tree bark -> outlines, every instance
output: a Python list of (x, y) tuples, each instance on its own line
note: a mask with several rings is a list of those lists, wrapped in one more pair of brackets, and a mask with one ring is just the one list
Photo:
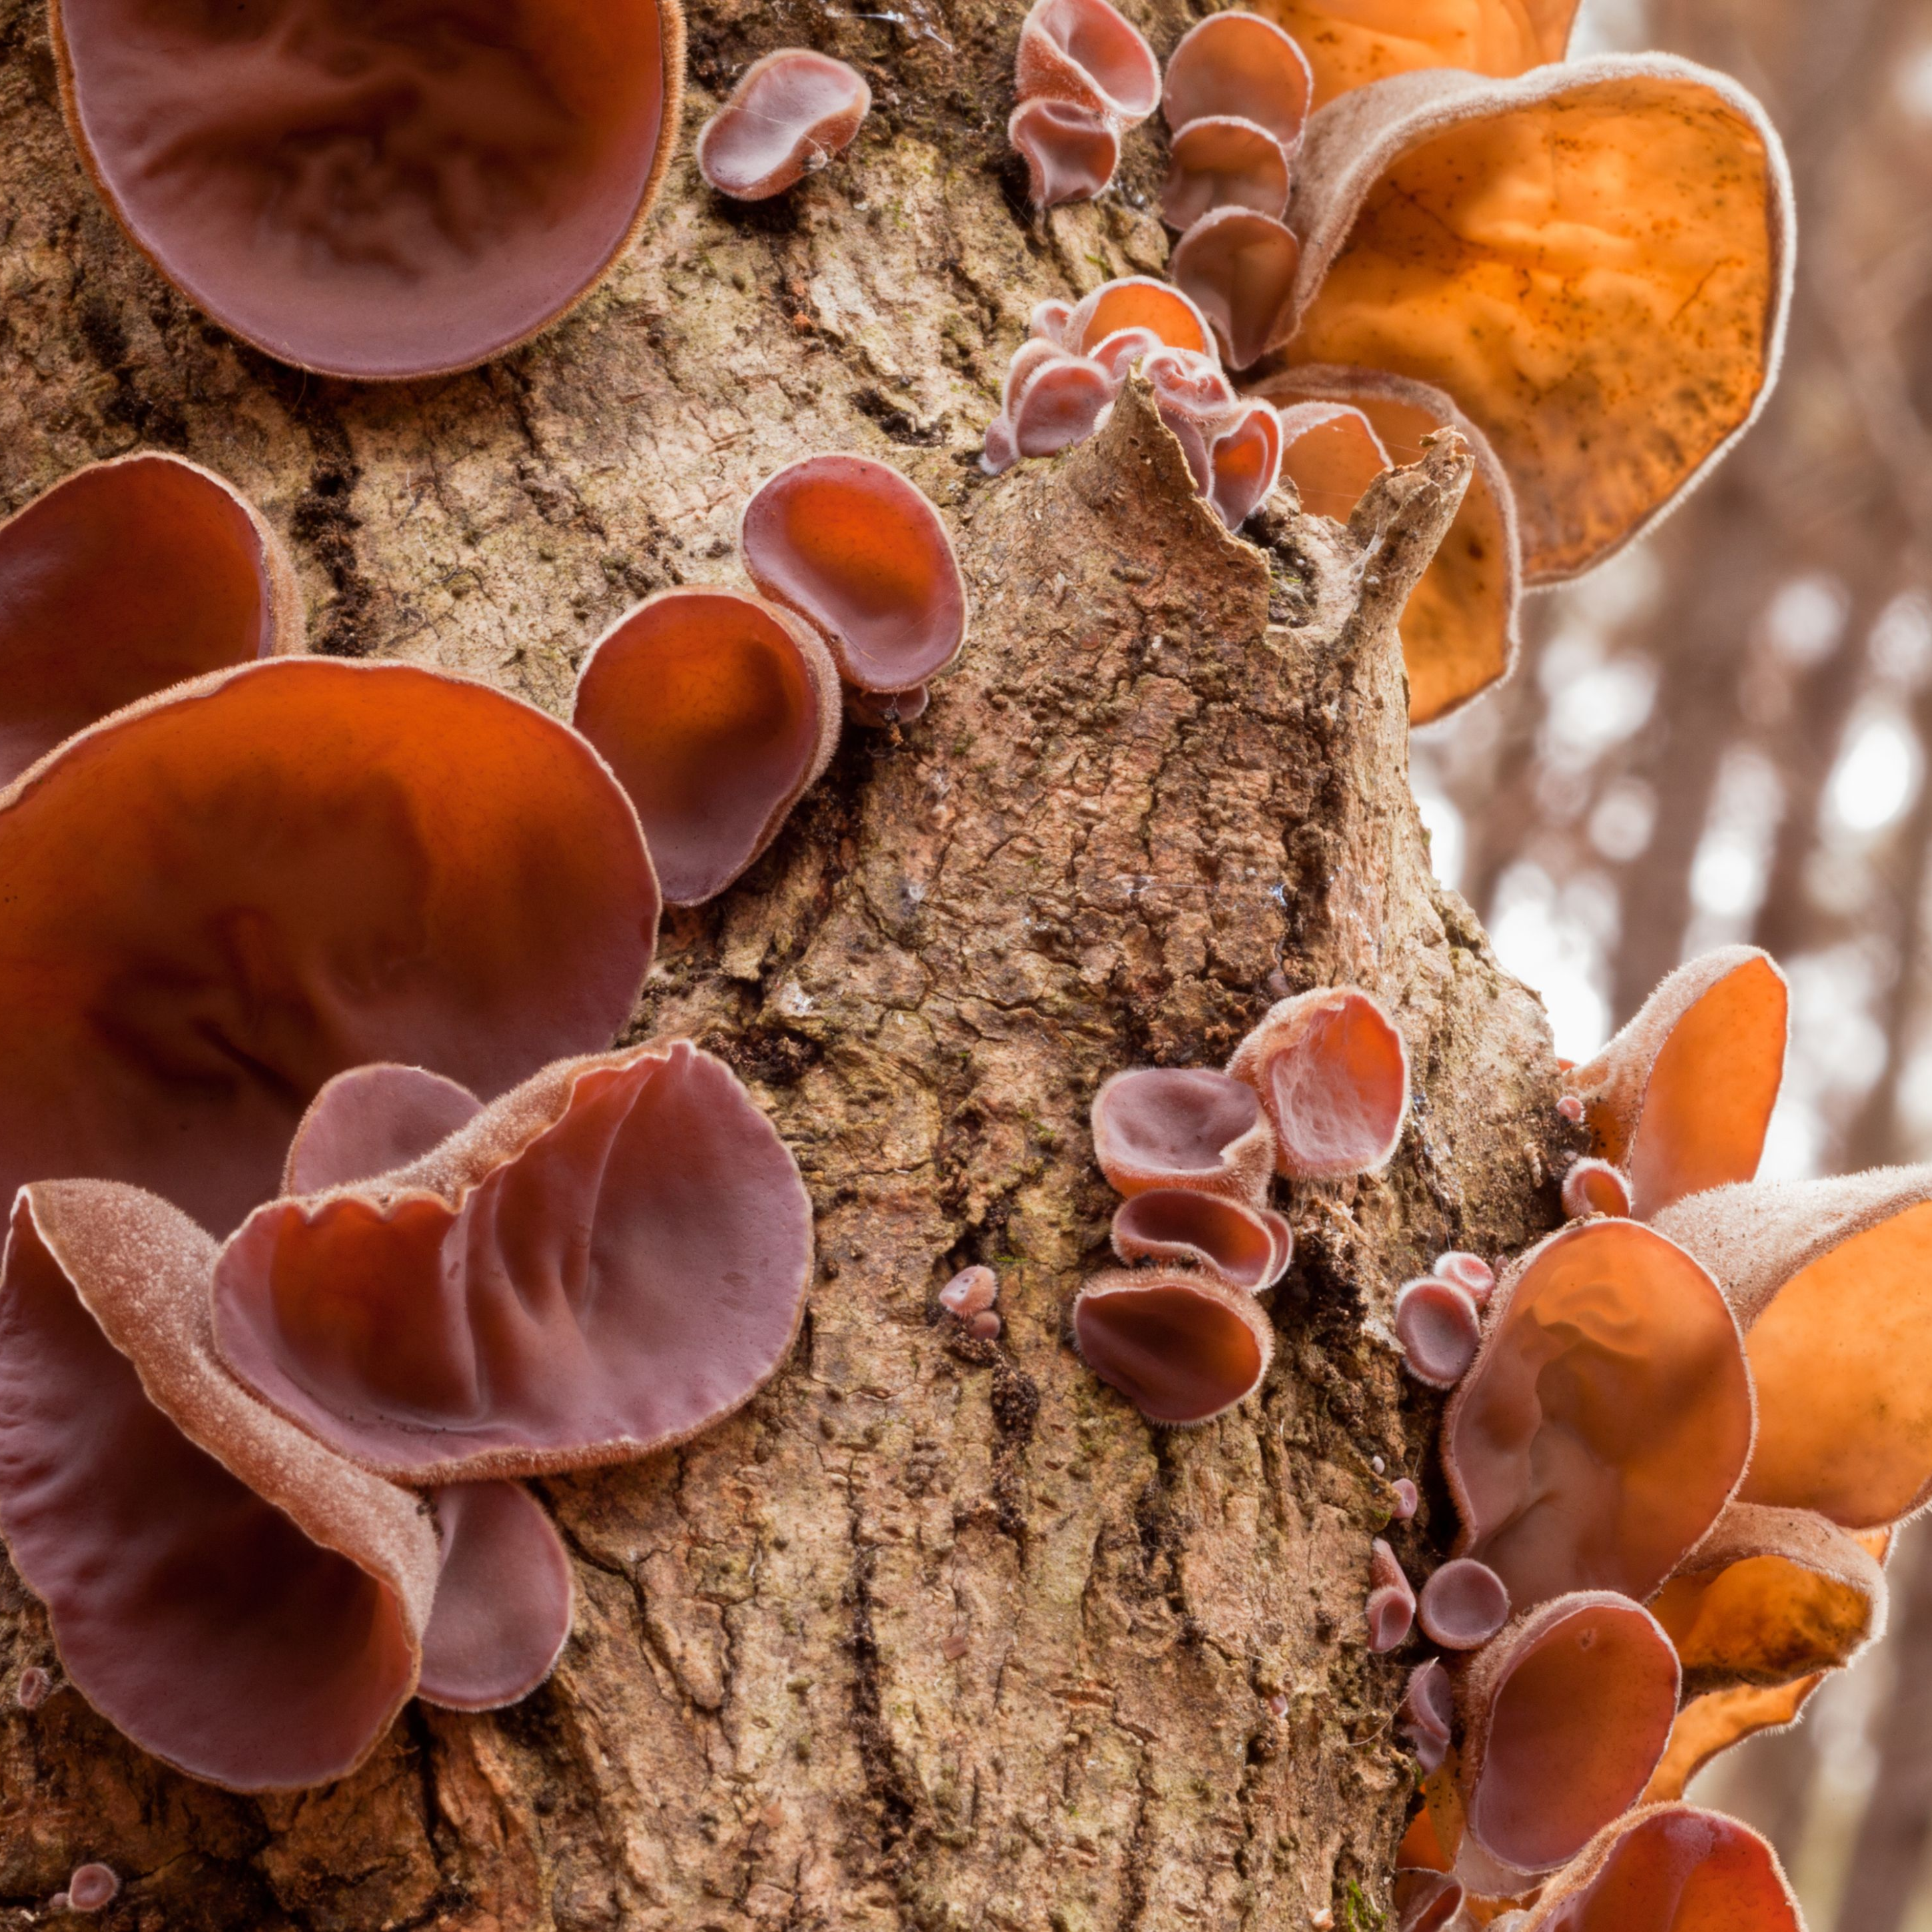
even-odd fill
[[(1378, 1925), (1414, 1773), (1389, 1724), (1407, 1659), (1369, 1657), (1362, 1615), (1370, 1538), (1387, 1528), (1394, 1477), (1424, 1472), (1439, 1407), (1400, 1375), (1387, 1324), (1395, 1288), (1451, 1244), (1498, 1256), (1554, 1222), (1564, 1140), (1541, 1012), (1497, 967), (1468, 908), (1432, 882), (1406, 784), (1406, 701), (1394, 619), (1462, 487), (1454, 446), (1381, 484), (1347, 530), (1276, 500), (1255, 544), (1228, 538), (1192, 493), (1179, 449), (1136, 391), (1092, 443), (991, 482), (972, 462), (1030, 304), (1162, 260), (1151, 142), (1132, 140), (1124, 196), (1032, 224), (1017, 210), (1002, 131), (1017, 10), (966, 1), (878, 15), (729, 3), (694, 25), (694, 123), (749, 56), (794, 40), (860, 64), (880, 106), (844, 161), (769, 207), (728, 210), (698, 185), (687, 138), (644, 238), (579, 316), (496, 364), (448, 381), (374, 388), (304, 378), (236, 346), (148, 271), (91, 196), (61, 128), (40, 6), (0, 6), (6, 315), (0, 354), (0, 479), (10, 508), (77, 464), (146, 442), (184, 449), (250, 490), (297, 548), (319, 650), (412, 658), (474, 673), (561, 712), (588, 644), (634, 597), (667, 583), (728, 580), (736, 508), (780, 462), (837, 446), (886, 455), (920, 482), (953, 524), (976, 605), (967, 654), (922, 718), (896, 734), (855, 731), (766, 859), (718, 902), (671, 918), (634, 1030), (683, 1030), (731, 1060), (797, 1154), (818, 1210), (818, 1278), (794, 1359), (743, 1413), (675, 1454), (542, 1486), (577, 1560), (577, 1630), (551, 1682), (514, 1709), (477, 1718), (416, 1707), (362, 1772), (325, 1791), (252, 1800), (196, 1784), (135, 1752), (64, 1684), (36, 1712), (0, 1708), (0, 1928), (25, 1928), (82, 1859), (113, 1864), (127, 1886), (102, 1922), (128, 1928), (746, 1928), (1278, 1927)], [(1107, 1074), (1145, 1062), (1214, 1064), (1284, 992), (1346, 980), (1376, 992), (1400, 1018), (1417, 1075), (1414, 1118), (1385, 1177), (1294, 1194), (1297, 1264), (1273, 1301), (1276, 1363), (1258, 1396), (1203, 1430), (1160, 1432), (1084, 1370), (1066, 1340), (1071, 1295), (1103, 1257), (1112, 1198), (1092, 1164), (1086, 1111)], [(1000, 1271), (1004, 1335), (974, 1342), (938, 1311), (934, 1291), (970, 1261)], [(0, 1666), (56, 1664), (38, 1606), (0, 1569)], [(1418, 1576), (1453, 1526), (1439, 1485), (1393, 1540)], [(1178, 4), (1131, 10), (1162, 50), (1185, 24)]]

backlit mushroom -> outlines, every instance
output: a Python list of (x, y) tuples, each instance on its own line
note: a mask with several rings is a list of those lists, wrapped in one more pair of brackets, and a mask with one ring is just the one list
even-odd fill
[(1294, 328), (1294, 298), (1301, 247), (1293, 232), (1280, 220), (1247, 207), (1224, 205), (1198, 218), (1174, 246), (1169, 266), (1176, 283), (1206, 316), (1228, 366), (1244, 370), (1288, 340)]
[(1204, 1423), (1236, 1405), (1258, 1387), (1271, 1359), (1274, 1330), (1250, 1293), (1202, 1272), (1165, 1268), (1105, 1272), (1090, 1280), (1076, 1300), (1072, 1312), (1072, 1337), (1082, 1359), (1095, 1375), (1120, 1391), (1151, 1421), (1178, 1427)]
[(1280, 409), (1284, 470), (1294, 484), (1304, 510), (1346, 523), (1366, 489), (1394, 464), (1370, 420), (1360, 410), (1342, 403), (1314, 400), (1292, 403)]
[(282, 361), (345, 377), (401, 379), (465, 368), (514, 346), (574, 307), (625, 250), (649, 212), (676, 140), (683, 62), (682, 23), (674, 0), (629, 0), (593, 15), (538, 0), (415, 9), (356, 9), (296, 0), (290, 11), (238, 16), (185, 0), (59, 0), (51, 14), (68, 125), (94, 182), (130, 238), (179, 289), (226, 328)]
[(1121, 1194), (1131, 1197), (1154, 1189), (1191, 1188), (1258, 1204), (1264, 1198), (1274, 1157), (1274, 1135), (1252, 1089), (1211, 1069), (1137, 1069), (1110, 1077), (1092, 1104), (1091, 1123), (1096, 1159), (1107, 1180)]
[(746, 571), (762, 594), (805, 618), (824, 634), (842, 676), (864, 690), (898, 692), (923, 683), (952, 663), (964, 640), (967, 621), (966, 590), (949, 535), (927, 499), (894, 469), (867, 458), (837, 454), (811, 457), (786, 466), (766, 480), (747, 503), (741, 520), (739, 548)]
[(1681, 1799), (1692, 1778), (1717, 1756), (1749, 1736), (1786, 1728), (1796, 1720), (1808, 1699), (1826, 1680), (1822, 1672), (1772, 1689), (1745, 1688), (1712, 1692), (1686, 1700), (1680, 1710), (1668, 1748), (1643, 1795), (1646, 1804)]
[(46, 1606), (67, 1675), (97, 1709), (141, 1747), (195, 1776), (240, 1790), (298, 1788), (341, 1778), (362, 1761), (413, 1691), (436, 1570), (436, 1540), (416, 1499), (347, 1464), (274, 1414), (224, 1372), (211, 1346), (205, 1288), (216, 1244), (178, 1210), (154, 1196), (110, 1182), (36, 1183), (16, 1198), (0, 1280), (0, 1528), (20, 1574)]
[(1621, 1171), (1606, 1162), (1592, 1157), (1575, 1160), (1564, 1175), (1560, 1196), (1565, 1214), (1573, 1220), (1598, 1215), (1628, 1217), (1632, 1207), (1630, 1185)]
[(1279, 418), (1273, 408), (1264, 402), (1250, 401), (1240, 404), (1210, 444), (1208, 500), (1228, 529), (1238, 530), (1275, 488), (1282, 467), (1282, 442)]
[(275, 1192), (291, 1136), (310, 1097), (336, 1072), (386, 1060), (427, 1066), (490, 1097), (563, 1054), (602, 1048), (628, 1018), (654, 944), (658, 894), (634, 810), (587, 743), (536, 709), (491, 689), (416, 666), (296, 658), (212, 674), (90, 727), (0, 797), (0, 1196), (49, 1173), (124, 1180), (160, 1193), (220, 1233)]
[(697, 140), (696, 157), (700, 172), (711, 188), (733, 199), (753, 202), (771, 197), (826, 166), (850, 144), (870, 110), (872, 92), (865, 79), (846, 63), (810, 50), (782, 48), (754, 62), (740, 77), (722, 110), (706, 122)]
[(274, 1406), (340, 1452), (392, 1478), (424, 1485), (625, 1461), (692, 1435), (740, 1407), (779, 1366), (796, 1331), (812, 1264), (811, 1209), (790, 1154), (727, 1067), (681, 1041), (562, 1063), (543, 1070), (413, 1165), (319, 1195), (277, 1200), (256, 1210), (224, 1249), (213, 1276), (217, 1343), (230, 1368)]
[(0, 788), (62, 741), (120, 707), (194, 676), (300, 646), (301, 597), (283, 545), (250, 505), (219, 477), (176, 456), (145, 452), (86, 466), (38, 496), (0, 527)]
[(1293, 1255), (1290, 1226), (1282, 1216), (1237, 1199), (1188, 1188), (1159, 1187), (1136, 1194), (1117, 1211), (1112, 1226), (1111, 1242), (1124, 1262), (1176, 1262), (1208, 1269), (1238, 1288), (1258, 1293), (1276, 1284)]
[(1418, 1599), (1390, 1545), (1378, 1538), (1372, 1543), (1370, 1588), (1365, 1607), (1370, 1652), (1380, 1654), (1394, 1649), (1407, 1639), (1414, 1619)]
[(1035, 311), (1034, 333), (1042, 335), (1058, 321), (1058, 346), (1080, 354), (1092, 354), (1108, 338), (1127, 328), (1144, 328), (1168, 346), (1213, 357), (1216, 350), (1208, 320), (1185, 292), (1150, 277), (1135, 276), (1111, 280), (1084, 298), (1063, 319)]
[(1459, 1880), (1448, 1874), (1403, 1870), (1397, 1871), (1392, 1888), (1393, 1902), (1396, 1908), (1397, 1932), (1445, 1932), (1457, 1919), (1465, 1903), (1465, 1888)]
[(698, 904), (722, 892), (772, 842), (801, 794), (821, 776), (837, 746), (842, 712), (837, 670), (818, 634), (800, 620), (758, 598), (725, 590), (677, 589), (657, 592), (629, 611), (597, 641), (579, 674), (572, 722), (602, 755), (635, 806), (668, 903)]

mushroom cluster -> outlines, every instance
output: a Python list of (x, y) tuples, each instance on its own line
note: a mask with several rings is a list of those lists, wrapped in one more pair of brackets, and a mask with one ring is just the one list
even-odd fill
[(1144, 38), (1106, 0), (1036, 0), (1022, 24), (1015, 67), (1016, 106), (1008, 122), (1008, 139), (1028, 164), (1030, 200), (1042, 208), (1072, 200), (1090, 199), (1109, 185), (1118, 163), (1120, 134), (1151, 114), (1160, 98), (1161, 75)]
[(1281, 1001), (1239, 1046), (1225, 1072), (1198, 1068), (1138, 1069), (1113, 1075), (1094, 1097), (1091, 1126), (1096, 1163), (1124, 1201), (1112, 1222), (1112, 1245), (1122, 1265), (1088, 1281), (1072, 1305), (1072, 1338), (1087, 1365), (1157, 1424), (1188, 1426), (1210, 1420), (1258, 1388), (1272, 1358), (1274, 1328), (1254, 1298), (1280, 1281), (1293, 1257), (1290, 1222), (1266, 1204), (1274, 1176), (1304, 1183), (1378, 1170), (1392, 1155), (1408, 1108), (1407, 1054), (1401, 1036), (1372, 997), (1354, 988), (1322, 988)]

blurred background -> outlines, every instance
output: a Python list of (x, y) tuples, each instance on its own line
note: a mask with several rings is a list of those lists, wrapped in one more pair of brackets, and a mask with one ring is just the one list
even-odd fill
[[(1414, 738), (1414, 775), (1438, 872), (1482, 914), (1501, 958), (1545, 998), (1561, 1055), (1588, 1058), (1675, 964), (1715, 944), (1748, 940), (1773, 952), (1792, 986), (1791, 1058), (1762, 1172), (1792, 1178), (1932, 1158), (1932, 0), (1584, 0), (1578, 52), (1661, 48), (1728, 70), (1762, 98), (1788, 144), (1801, 212), (1797, 291), (1783, 380), (1763, 418), (1700, 493), (1656, 534), (1581, 584), (1531, 600), (1520, 669), (1501, 692)], [(1691, 1797), (1748, 1819), (1777, 1844), (1816, 1932), (1932, 1932), (1932, 1518), (1903, 1532), (1891, 1563), (1892, 1624), (1887, 1640), (1821, 1690), (1796, 1727), (1745, 1744), (1702, 1774)]]

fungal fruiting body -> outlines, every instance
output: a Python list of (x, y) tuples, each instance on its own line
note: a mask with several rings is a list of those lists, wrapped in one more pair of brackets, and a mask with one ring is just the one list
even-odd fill
[(1258, 1293), (1274, 1286), (1288, 1265), (1293, 1251), (1292, 1231), (1284, 1216), (1234, 1198), (1187, 1188), (1162, 1187), (1142, 1192), (1124, 1202), (1114, 1216), (1111, 1236), (1115, 1252), (1128, 1264), (1144, 1262), (1180, 1263), (1210, 1268), (1236, 1286)]
[(1432, 1658), (1414, 1667), (1408, 1678), (1396, 1717), (1397, 1726), (1409, 1741), (1424, 1772), (1433, 1772), (1445, 1760), (1452, 1738), (1455, 1718), (1454, 1687), (1448, 1672), (1439, 1660)]
[(1210, 1069), (1138, 1069), (1112, 1076), (1096, 1096), (1092, 1110), (1092, 1130), (1096, 1160), (1110, 1185), (1130, 1198), (1153, 1189), (1198, 1190), (1256, 1204), (1264, 1198), (1274, 1156), (1268, 1121), (1252, 1089)]
[(70, 129), (95, 184), (127, 233), (182, 291), (226, 328), (280, 359), (316, 371), (361, 379), (419, 376), (468, 368), (523, 340), (575, 306), (623, 251), (650, 208), (677, 133), (683, 49), (681, 20), (673, 0), (628, 0), (590, 19), (544, 0), (417, 10), (368, 10), (298, 0), (273, 18), (238, 23), (187, 0), (62, 0), (52, 10), (53, 39)]
[(1096, 1375), (1121, 1391), (1151, 1420), (1173, 1426), (1207, 1422), (1235, 1405), (1259, 1384), (1273, 1352), (1273, 1327), (1246, 1290), (1231, 1286), (1207, 1270), (1151, 1268), (1102, 1272), (1088, 1282), (1075, 1301), (1072, 1318), (1073, 1339), (1084, 1361)]
[(1162, 106), (1171, 134), (1171, 166), (1161, 204), (1167, 224), (1184, 232), (1215, 208), (1233, 205), (1278, 219), (1287, 208), (1292, 170), (1309, 110), (1312, 82), (1306, 59), (1294, 40), (1258, 15), (1232, 11), (1212, 15), (1188, 30), (1170, 56), (1163, 82)]
[(70, 1875), (66, 1892), (66, 1909), (74, 1912), (90, 1912), (104, 1909), (118, 1895), (122, 1886), (118, 1875), (110, 1868), (99, 1862), (91, 1862), (76, 1868)]
[(1293, 232), (1282, 220), (1246, 206), (1228, 204), (1206, 212), (1192, 224), (1175, 246), (1169, 266), (1174, 280), (1208, 318), (1222, 356), (1232, 370), (1244, 370), (1288, 340), (1293, 330), (1293, 301), (1301, 247)]
[(1016, 63), (1016, 106), (1009, 122), (1009, 139), (1028, 164), (1030, 198), (1037, 208), (1094, 196), (1108, 185), (1118, 163), (1119, 135), (1150, 115), (1160, 99), (1161, 76), (1145, 39), (1106, 0), (1037, 0), (1022, 25)]
[(844, 62), (808, 50), (786, 47), (764, 56), (746, 70), (722, 110), (704, 124), (695, 146), (699, 170), (711, 188), (733, 199), (750, 201), (768, 199), (826, 166), (850, 144), (871, 108), (871, 89), (863, 77)]
[(989, 1342), (998, 1340), (1004, 1325), (995, 1308), (999, 1284), (993, 1270), (983, 1264), (975, 1264), (960, 1271), (940, 1290), (938, 1298), (942, 1307), (958, 1320), (966, 1333), (976, 1340)]
[(1598, 1214), (1615, 1216), (1629, 1216), (1633, 1205), (1629, 1185), (1622, 1172), (1609, 1162), (1593, 1158), (1576, 1160), (1564, 1175), (1560, 1196), (1565, 1213), (1571, 1220), (1583, 1219)]
[(1297, 401), (1280, 407), (1284, 472), (1292, 480), (1304, 510), (1346, 523), (1363, 495), (1378, 476), (1393, 466), (1391, 458), (1368, 416), (1352, 405), (1320, 400)]
[(1415, 1618), (1417, 1597), (1390, 1546), (1379, 1538), (1372, 1544), (1370, 1589), (1366, 1604), (1369, 1648), (1379, 1654), (1394, 1649), (1406, 1640)]
[(1445, 1650), (1472, 1650), (1492, 1637), (1507, 1622), (1511, 1608), (1508, 1594), (1500, 1578), (1484, 1564), (1468, 1558), (1456, 1558), (1442, 1565), (1426, 1579), (1418, 1600), (1418, 1620), (1426, 1636)]
[(1481, 1339), (1480, 1318), (1476, 1304), (1466, 1289), (1456, 1283), (1431, 1275), (1408, 1283), (1397, 1294), (1393, 1324), (1409, 1373), (1429, 1385), (1440, 1388), (1454, 1388), (1474, 1360)]

